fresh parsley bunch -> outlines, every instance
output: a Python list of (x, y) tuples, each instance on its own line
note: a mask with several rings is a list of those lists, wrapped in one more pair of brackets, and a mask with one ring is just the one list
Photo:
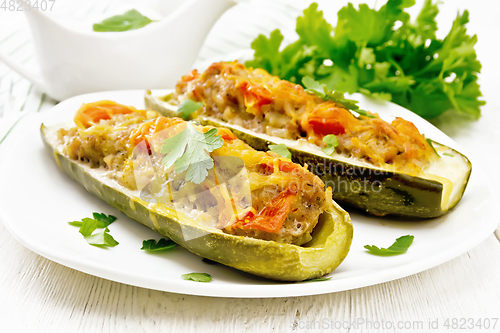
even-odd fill
[(478, 99), (481, 94), (476, 78), (482, 66), (477, 59), (474, 47), (478, 37), (468, 35), (465, 26), (468, 21), (468, 11), (458, 14), (448, 35), (442, 41), (436, 37), (437, 26), (435, 19), (438, 12), (437, 3), (426, 0), (418, 16), (413, 21), (405, 10), (415, 4), (415, 0), (390, 0), (378, 10), (370, 8), (364, 3), (357, 9), (350, 3), (339, 11), (337, 27), (333, 28), (324, 18), (316, 3), (311, 4), (297, 20), (296, 29), (299, 40), (281, 49), (283, 37), (279, 30), (274, 30), (269, 37), (260, 34), (253, 42), (254, 59), (247, 62), (247, 66), (263, 68), (272, 74), (289, 81), (303, 84), (303, 78), (310, 77), (324, 84), (330, 89), (351, 93), (358, 92), (375, 97), (390, 100), (428, 119), (434, 118), (451, 108), (479, 119), (480, 107), (486, 103)]

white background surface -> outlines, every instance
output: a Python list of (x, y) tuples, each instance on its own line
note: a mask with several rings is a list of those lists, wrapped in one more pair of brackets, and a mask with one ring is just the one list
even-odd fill
[[(406, 332), (421, 331), (440, 332), (447, 331), (443, 325), (446, 320), (491, 318), (500, 316), (500, 244), (497, 233), (474, 249), (456, 259), (425, 272), (392, 282), (350, 291), (317, 296), (276, 299), (222, 299), (180, 295), (154, 291), (112, 282), (78, 272), (49, 261), (24, 248), (0, 224), (0, 330), (63, 332), (105, 332), (114, 331), (181, 332), (308, 331), (312, 332), (331, 331), (348, 332), (347, 328), (332, 330), (331, 319), (347, 326), (351, 322), (371, 321), (352, 328), (350, 332), (369, 331)], [(499, 6), (497, 1), (447, 1), (441, 7), (441, 13), (438, 17), (439, 27), (447, 32), (458, 9), (470, 9), (469, 31), (478, 35), (477, 54), (482, 63), (481, 86), (487, 104), (482, 110), (483, 116), (478, 122), (466, 122), (451, 114), (445, 115), (435, 123), (468, 151), (484, 166), (492, 166), (485, 173), (496, 175), (499, 161), (500, 132), (498, 128), (500, 117), (500, 99), (498, 93), (498, 35), (500, 26), (497, 15)], [(225, 15), (214, 28), (199, 56), (199, 61), (247, 47), (259, 31), (267, 33), (277, 27), (282, 29), (288, 42), (293, 40), (294, 21), (299, 12), (308, 5), (308, 1), (244, 1)], [(46, 111), (54, 102), (0, 63), (0, 111), (5, 115), (0, 120), (0, 142), (16, 119), (27, 113)], [(35, 66), (29, 33), (21, 13), (0, 12), (0, 51), (9, 53), (29, 66)], [(421, 320), (425, 329), (368, 329), (383, 321), (405, 326)], [(305, 329), (308, 321), (317, 321), (316, 329)], [(429, 323), (438, 320), (439, 330), (429, 329)], [(500, 187), (499, 179), (492, 177), (491, 186)], [(334, 13), (328, 12), (327, 18), (335, 17)], [(0, 191), (9, 190), (0, 184)], [(345, 3), (336, 1), (338, 8)], [(332, 1), (320, 1), (320, 5)]]

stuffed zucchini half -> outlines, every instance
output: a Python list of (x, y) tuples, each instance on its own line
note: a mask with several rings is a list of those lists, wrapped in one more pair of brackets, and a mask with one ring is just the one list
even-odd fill
[(174, 241), (188, 250), (200, 256), (249, 273), (275, 280), (300, 281), (319, 277), (331, 272), (345, 259), (350, 247), (353, 231), (349, 215), (331, 199), (331, 189), (325, 189), (323, 181), (305, 168), (271, 152), (256, 151), (239, 139), (229, 130), (199, 125), (176, 118), (166, 118), (153, 111), (139, 110), (110, 101), (101, 101), (83, 105), (78, 111), (72, 124), (41, 128), (42, 138), (61, 169), (92, 193), (132, 218)]
[(188, 116), (198, 119), (202, 124), (228, 128), (241, 139), (257, 150), (268, 150), (268, 144), (284, 144), (292, 154), (292, 160), (302, 165), (308, 165), (310, 170), (321, 178), (327, 186), (333, 187), (333, 200), (357, 207), (369, 213), (380, 216), (389, 215), (416, 218), (431, 218), (445, 214), (459, 202), (465, 190), (471, 171), (471, 164), (465, 156), (450, 148), (426, 139), (411, 122), (398, 118), (390, 123), (383, 120), (376, 114), (359, 110), (359, 113), (351, 111), (339, 102), (322, 98), (305, 90), (300, 86), (271, 75), (264, 70), (247, 68), (236, 62), (213, 63), (205, 72), (199, 73), (195, 70), (181, 79), (172, 93), (162, 96), (154, 96), (147, 92), (145, 98), (147, 107), (167, 116), (178, 116), (178, 106), (188, 99), (203, 103), (203, 107)]

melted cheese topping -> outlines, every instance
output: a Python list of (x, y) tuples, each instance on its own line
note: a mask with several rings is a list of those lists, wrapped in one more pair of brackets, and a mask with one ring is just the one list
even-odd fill
[[(435, 159), (420, 171), (412, 173), (413, 176), (436, 181), (443, 184), (443, 193), (441, 205), (442, 209), (446, 210), (453, 204), (459, 200), (463, 189), (467, 182), (467, 176), (470, 171), (469, 161), (464, 156), (450, 148), (435, 142), (434, 146), (440, 157)], [(288, 147), (313, 154), (321, 158), (330, 158), (346, 163), (358, 166), (392, 172), (400, 172), (395, 166), (386, 164), (381, 166), (374, 166), (363, 159), (355, 158), (349, 158), (342, 154), (335, 152), (330, 156), (325, 154), (318, 146), (304, 139), (292, 140), (277, 138), (262, 133), (261, 138), (278, 144), (284, 144)], [(234, 129), (250, 135), (254, 135), (251, 131), (235, 124)], [(175, 110), (176, 107), (165, 103), (164, 107), (170, 108)], [(221, 122), (216, 119), (212, 118), (208, 118), (214, 123)]]
[[(126, 188), (137, 191), (138, 202), (146, 201), (151, 209), (159, 204), (183, 213), (178, 216), (184, 224), (201, 223), (205, 226), (221, 229), (228, 233), (300, 245), (308, 242), (320, 215), (327, 206), (323, 182), (304, 167), (297, 165), (273, 152), (263, 152), (255, 150), (239, 139), (229, 130), (219, 128), (216, 135), (220, 137), (223, 145), (210, 153), (212, 167), (206, 165), (208, 161), (192, 161), (180, 172), (177, 163), (167, 168), (162, 162), (165, 155), (161, 152), (163, 143), (186, 129), (188, 123), (181, 119), (160, 116), (155, 112), (134, 109), (109, 101), (102, 101), (83, 105), (75, 117), (76, 127), (58, 129), (56, 133), (60, 151), (71, 159), (84, 163), (97, 170), (106, 170), (106, 176)], [(197, 172), (205, 171), (209, 174), (198, 183), (186, 181), (187, 176), (193, 169)], [(215, 127), (193, 125), (198, 132), (207, 132)], [(161, 228), (154, 214), (150, 214), (150, 219), (156, 229)], [(191, 147), (191, 141), (182, 156), (189, 156), (189, 149), (204, 149), (199, 147)], [(130, 200), (130, 208), (135, 209), (134, 201)], [(196, 166), (195, 162), (204, 162)]]

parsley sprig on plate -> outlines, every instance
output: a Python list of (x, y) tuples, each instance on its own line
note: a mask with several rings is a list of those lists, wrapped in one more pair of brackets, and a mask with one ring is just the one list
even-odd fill
[(210, 274), (206, 273), (199, 273), (195, 272), (193, 273), (183, 274), (181, 277), (185, 280), (193, 281), (198, 282), (208, 282), (212, 281), (212, 278)]
[(145, 240), (143, 241), (143, 245), (141, 249), (142, 250), (154, 252), (163, 251), (168, 250), (174, 248), (177, 244), (173, 241), (169, 239), (165, 238), (161, 238), (161, 239), (157, 241), (154, 239)]
[(79, 232), (83, 235), (85, 240), (91, 245), (102, 247), (113, 247), (119, 244), (109, 233), (109, 229), (107, 227), (116, 220), (116, 217), (112, 215), (107, 215), (103, 213), (99, 213), (93, 212), (93, 218), (84, 218), (80, 221), (73, 221), (68, 224), (75, 226), (80, 227)]
[(410, 235), (406, 235), (398, 238), (390, 247), (386, 248), (380, 248), (376, 246), (372, 245), (366, 245), (363, 247), (369, 251), (367, 252), (374, 255), (383, 256), (390, 256), (397, 255), (405, 253), (413, 242), (414, 236)]

